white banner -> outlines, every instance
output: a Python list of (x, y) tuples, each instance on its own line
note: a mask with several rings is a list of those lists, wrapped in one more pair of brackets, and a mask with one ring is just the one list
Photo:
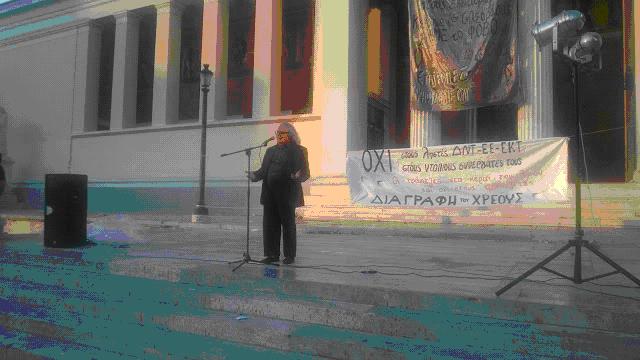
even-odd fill
[(353, 203), (399, 207), (474, 207), (500, 205), (511, 205), (568, 201), (568, 138), (549, 138), (529, 141), (509, 141), (439, 146), (415, 149), (390, 149), (355, 151), (348, 152), (347, 173)]

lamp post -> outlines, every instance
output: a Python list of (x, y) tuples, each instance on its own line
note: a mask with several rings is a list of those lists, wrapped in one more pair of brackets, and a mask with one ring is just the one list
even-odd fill
[(200, 174), (199, 185), (199, 199), (198, 203), (194, 209), (192, 218), (192, 222), (200, 222), (203, 215), (208, 215), (208, 209), (205, 204), (204, 198), (205, 178), (206, 152), (206, 139), (207, 117), (207, 97), (213, 74), (209, 69), (209, 64), (203, 64), (203, 68), (200, 72), (202, 95), (201, 136)]

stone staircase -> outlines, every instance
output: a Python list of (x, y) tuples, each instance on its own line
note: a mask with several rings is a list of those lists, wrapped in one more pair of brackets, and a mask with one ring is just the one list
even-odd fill
[(139, 257), (131, 254), (132, 244), (102, 242), (82, 249), (43, 249), (39, 241), (23, 239), (3, 242), (0, 250), (0, 358), (107, 359), (115, 358), (260, 359), (294, 359), (307, 358), (360, 359), (573, 358), (634, 358), (640, 349), (638, 337), (624, 334), (640, 334), (640, 313), (617, 308), (613, 305), (603, 314), (597, 311), (579, 312), (571, 308), (549, 304), (524, 304), (498, 299), (472, 299), (342, 283), (330, 283), (297, 278), (293, 268), (245, 265), (235, 273), (225, 261), (170, 258), (161, 254)]
[[(305, 184), (304, 189), (306, 206), (297, 210), (298, 217), (312, 221), (384, 221), (425, 224), (501, 225), (529, 226), (534, 225), (549, 227), (573, 227), (575, 223), (575, 206), (571, 187), (568, 201), (563, 202), (527, 205), (498, 205), (479, 207), (445, 207), (423, 208), (379, 206), (375, 205), (367, 206), (351, 203), (348, 184), (345, 178), (332, 178), (328, 179), (315, 179), (312, 184)], [(640, 227), (640, 183), (631, 182), (618, 184), (600, 184), (582, 185), (582, 226), (587, 227)], [(245, 203), (246, 189), (242, 187), (227, 187), (223, 188), (210, 189), (206, 196), (211, 201), (209, 210), (211, 215), (244, 215), (246, 210)], [(189, 222), (193, 206), (193, 194), (188, 191), (164, 191), (160, 189), (156, 196), (165, 198), (164, 206), (148, 210), (157, 213), (165, 212), (173, 217), (185, 217)], [(7, 190), (0, 198), (0, 217), (4, 211), (26, 210), (29, 206), (25, 189)], [(142, 199), (151, 195), (143, 189), (138, 192), (133, 191), (120, 193), (115, 205), (111, 206), (111, 212), (133, 212), (124, 206), (116, 211), (122, 200), (136, 193)], [(252, 216), (262, 214), (262, 208), (259, 204), (259, 189), (252, 192)], [(98, 195), (92, 201), (110, 199), (114, 194)], [(34, 204), (44, 200), (38, 198)], [(89, 216), (97, 214), (90, 212)]]

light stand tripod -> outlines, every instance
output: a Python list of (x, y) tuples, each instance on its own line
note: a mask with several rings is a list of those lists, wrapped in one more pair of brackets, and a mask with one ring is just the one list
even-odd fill
[(229, 264), (240, 263), (231, 271), (234, 271), (243, 265), (247, 263), (255, 263), (262, 264), (264, 263), (254, 260), (252, 260), (250, 256), (249, 248), (250, 228), (249, 224), (250, 214), (250, 179), (248, 176), (251, 170), (251, 151), (260, 148), (265, 147), (270, 139), (261, 144), (261, 145), (244, 149), (233, 152), (220, 155), (222, 157), (243, 152), (247, 155), (247, 203), (246, 226), (246, 251), (243, 255), (242, 259), (229, 262)]
[[(567, 244), (520, 276), (496, 292), (497, 297), (536, 271), (540, 269), (572, 281), (577, 284), (601, 278), (619, 273), (624, 275), (640, 287), (640, 282), (637, 278), (601, 252), (595, 247), (587, 241), (583, 239), (584, 233), (581, 223), (582, 218), (581, 211), (581, 182), (583, 170), (582, 167), (582, 143), (580, 123), (580, 115), (578, 101), (578, 74), (581, 62), (576, 61), (572, 61), (572, 78), (574, 102), (576, 114), (576, 154), (575, 169), (576, 173), (575, 184), (575, 236), (573, 240), (569, 240)], [(582, 247), (586, 248), (617, 270), (583, 279), (582, 275)], [(574, 276), (570, 277), (544, 266), (567, 250), (575, 246), (574, 271)]]

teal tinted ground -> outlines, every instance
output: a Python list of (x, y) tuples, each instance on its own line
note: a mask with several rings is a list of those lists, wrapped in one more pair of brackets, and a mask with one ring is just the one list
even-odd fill
[[(152, 322), (151, 317), (188, 316), (206, 316), (208, 312), (197, 300), (203, 295), (258, 296), (265, 292), (287, 300), (321, 301), (316, 296), (292, 296), (279, 275), (279, 270), (265, 271), (262, 279), (246, 278), (204, 285), (191, 274), (183, 273), (177, 282), (129, 277), (111, 273), (108, 266), (113, 260), (130, 258), (129, 251), (134, 245), (120, 242), (100, 241), (94, 235), (95, 245), (78, 249), (45, 249), (38, 240), (13, 240), (0, 243), (0, 285), (0, 314), (12, 318), (0, 326), (0, 344), (23, 350), (41, 356), (66, 359), (145, 358), (154, 353), (183, 357), (218, 356), (231, 359), (289, 359), (310, 358), (313, 354), (289, 353), (245, 345), (223, 340), (173, 331)], [(374, 311), (379, 315), (420, 323), (431, 332), (424, 338), (403, 338), (369, 334), (319, 325), (304, 325), (296, 327), (291, 335), (303, 338), (348, 342), (369, 348), (392, 350), (409, 359), (486, 359), (565, 358), (595, 359), (602, 357), (592, 353), (578, 353), (564, 349), (561, 337), (547, 334), (527, 311), (515, 316), (507, 311), (495, 317), (496, 309), (473, 301), (436, 295), (425, 300), (422, 309), (408, 309), (379, 306)], [(57, 325), (57, 332), (47, 336), (30, 334), (28, 329), (14, 326), (21, 321), (34, 321)], [(574, 324), (577, 333), (584, 320), (581, 314), (567, 312), (567, 325)], [(228, 313), (230, 319), (239, 315)]]
[(108, 270), (108, 262), (124, 254), (123, 244), (99, 244), (79, 250), (43, 249), (38, 241), (7, 242), (3, 246), (1, 258), (3, 263), (1, 275), (2, 293), (0, 300), (1, 313), (11, 316), (15, 319), (41, 321), (71, 330), (72, 336), (64, 331), (46, 337), (30, 335), (27, 328), (22, 331), (3, 328), (0, 332), (0, 344), (23, 350), (38, 355), (53, 358), (75, 359), (132, 357), (143, 358), (150, 356), (144, 349), (150, 349), (161, 354), (173, 354), (182, 357), (197, 357), (203, 354), (216, 355), (239, 359), (256, 358), (291, 359), (308, 357), (303, 354), (289, 354), (268, 349), (254, 348), (212, 338), (170, 331), (165, 328), (148, 323), (143, 327), (136, 319), (136, 313), (144, 313), (147, 317), (177, 315), (203, 315), (206, 311), (194, 302), (202, 288), (192, 288), (193, 284), (183, 284), (113, 275)]

